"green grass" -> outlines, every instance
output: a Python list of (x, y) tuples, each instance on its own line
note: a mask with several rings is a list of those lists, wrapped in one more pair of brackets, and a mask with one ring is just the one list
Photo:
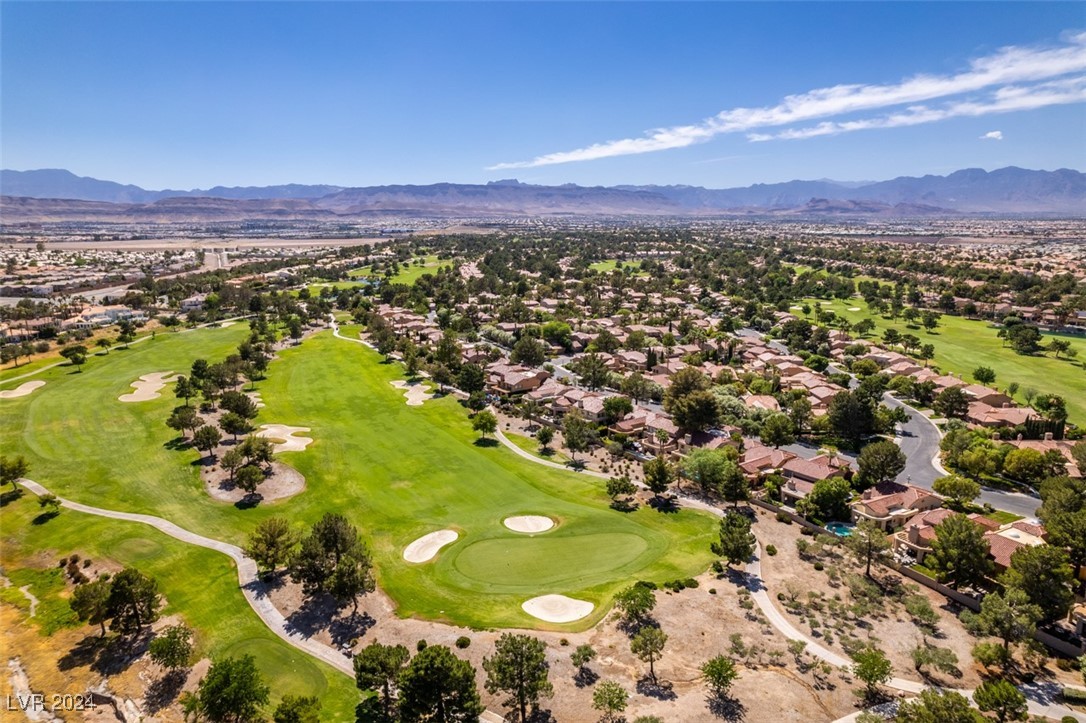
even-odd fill
[[(417, 259), (413, 258), (407, 263), (401, 263), (399, 272), (388, 279), (388, 283), (395, 283), (411, 285), (425, 273), (436, 273), (437, 269), (443, 266), (451, 265), (454, 261), (447, 259), (440, 259), (435, 255), (424, 256), (422, 265), (416, 265)], [(370, 266), (352, 270), (347, 274), (352, 277), (361, 277), (370, 276)], [(377, 274), (378, 278), (384, 279), (383, 273)]]
[(556, 451), (550, 447), (550, 454), (545, 454), (541, 452), (539, 443), (535, 438), (507, 431), (503, 431), (505, 437), (516, 446), (532, 455), (541, 459), (558, 463), (564, 463), (570, 460), (570, 457), (564, 453)]
[[(36, 371), (59, 361), (64, 362), (63, 358), (56, 356), (48, 356), (27, 362), (25, 359), (21, 360), (19, 366), (14, 366), (13, 363), (3, 367), (0, 371), (0, 382)], [(34, 378), (33, 376), (19, 382), (26, 381)]]
[[(934, 333), (929, 334), (924, 328), (909, 329), (903, 319), (893, 321), (878, 315), (872, 315), (861, 299), (822, 301), (823, 309), (830, 310), (853, 323), (868, 317), (876, 324), (877, 330), (869, 339), (878, 339), (885, 329), (892, 327), (903, 333), (911, 333), (919, 337), (923, 343), (933, 343), (936, 353), (932, 362), (945, 372), (960, 374), (967, 383), (972, 383), (972, 373), (978, 366), (988, 366), (997, 373), (995, 385), (1003, 390), (1012, 381), (1021, 385), (1015, 400), (1025, 405), (1024, 390), (1031, 387), (1040, 393), (1060, 394), (1065, 398), (1070, 421), (1086, 425), (1086, 370), (1082, 367), (1086, 360), (1086, 339), (1067, 335), (1043, 334), (1046, 341), (1056, 337), (1068, 339), (1080, 356), (1073, 361), (1048, 355), (1023, 356), (1003, 345), (997, 334), (998, 329), (983, 321), (944, 315)], [(817, 299), (804, 299), (795, 305), (808, 303), (813, 307)], [(858, 306), (861, 311), (848, 311)]]
[(57, 567), (44, 569), (20, 568), (5, 569), (11, 583), (11, 587), (3, 589), (4, 594), (3, 599), (7, 602), (14, 602), (29, 615), (31, 605), (30, 601), (19, 589), (25, 587), (38, 601), (35, 611), (34, 621), (44, 635), (50, 635), (61, 628), (78, 626), (80, 624), (77, 617), (72, 611), (63, 593), (65, 589), (65, 571)]
[[(358, 693), (352, 679), (296, 650), (270, 632), (252, 611), (238, 587), (236, 569), (228, 557), (216, 552), (182, 543), (141, 524), (110, 520), (67, 510), (43, 524), (33, 524), (40, 510), (32, 493), (2, 507), (3, 543), (0, 561), (15, 587), (3, 589), (0, 598), (28, 614), (29, 605), (16, 588), (27, 584), (40, 601), (35, 618), (26, 621), (40, 626), (44, 635), (60, 627), (75, 624), (64, 591), (62, 572), (55, 561), (74, 552), (98, 562), (108, 559), (125, 566), (134, 566), (155, 578), (167, 603), (161, 615), (179, 615), (197, 631), (197, 656), (216, 657), (252, 652), (272, 691), (272, 706), (286, 693), (321, 696), (326, 720), (352, 720)], [(30, 567), (29, 560), (53, 567)], [(87, 634), (98, 635), (96, 626)]]
[[(608, 274), (612, 271), (618, 268), (619, 260), (614, 259), (607, 260), (590, 264), (588, 268), (596, 271), (602, 274)], [(631, 274), (634, 276), (648, 276), (647, 272), (641, 271), (639, 265), (640, 262), (634, 261), (623, 262), (625, 268), (632, 268)]]
[[(315, 443), (304, 452), (281, 455), (307, 477), (307, 491), (294, 498), (245, 510), (209, 499), (197, 475), (196, 451), (174, 448), (175, 433), (163, 424), (175, 402), (168, 388), (160, 399), (129, 405), (116, 400), (141, 373), (187, 369), (193, 358), (221, 359), (246, 335), (245, 325), (166, 336), (86, 365), (83, 374), (61, 367), (42, 373), (47, 385), (27, 397), (0, 402), (0, 449), (28, 456), (32, 476), (59, 495), (101, 507), (159, 515), (197, 533), (239, 544), (259, 521), (277, 513), (300, 523), (313, 523), (326, 511), (342, 511), (357, 525), (373, 549), (379, 585), (398, 603), (398, 612), (478, 627), (547, 627), (521, 611), (521, 602), (537, 594), (562, 593), (598, 603), (593, 616), (563, 629), (585, 628), (603, 616), (614, 592), (636, 579), (665, 580), (694, 575), (708, 567), (715, 523), (709, 516), (687, 511), (666, 515), (647, 508), (626, 515), (611, 510), (601, 481), (531, 463), (501, 446), (478, 446), (467, 415), (452, 396), (410, 408), (389, 382), (404, 376), (398, 366), (382, 364), (376, 352), (322, 333), (282, 353), (259, 388), (267, 405), (256, 422), (310, 426)], [(555, 580), (509, 582), (506, 572), (494, 565), (484, 580), (488, 546), (468, 553), (469, 577), (454, 566), (469, 545), (491, 539), (517, 545), (524, 565), (531, 568), (545, 558), (573, 560), (587, 572)], [(448, 527), (462, 534), (431, 563), (413, 566), (402, 559), (402, 548), (423, 534)], [(501, 520), (515, 514), (547, 514), (563, 522), (551, 535), (527, 539), (502, 527)], [(118, 550), (136, 561), (159, 562), (158, 537), (144, 532)], [(596, 550), (594, 535), (610, 535), (629, 544)]]
[(980, 513), (986, 517), (1000, 524), (1007, 524), (1024, 518), (1020, 515), (1018, 515), (1009, 512), (996, 510), (990, 513), (984, 512)]

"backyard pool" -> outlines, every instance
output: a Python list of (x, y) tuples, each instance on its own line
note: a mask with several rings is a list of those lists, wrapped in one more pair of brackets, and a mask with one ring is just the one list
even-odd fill
[(825, 527), (828, 531), (839, 537), (846, 537), (850, 536), (855, 525), (851, 523), (835, 522), (831, 522), (825, 525)]

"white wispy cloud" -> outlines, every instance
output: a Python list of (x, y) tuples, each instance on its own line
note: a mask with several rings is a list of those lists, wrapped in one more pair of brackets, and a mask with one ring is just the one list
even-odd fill
[(992, 140), (1003, 141), (1003, 136), (1002, 131), (998, 130), (990, 131), (979, 137), (983, 140)]
[[(525, 168), (653, 152), (690, 146), (727, 133), (745, 132), (750, 141), (809, 138), (875, 128), (889, 128), (934, 122), (954, 117), (977, 116), (1086, 101), (1086, 41), (1086, 31), (1069, 35), (1063, 43), (1052, 47), (1006, 47), (970, 62), (968, 69), (953, 75), (918, 75), (893, 84), (879, 85), (848, 84), (816, 89), (806, 93), (788, 96), (776, 105), (758, 108), (732, 108), (694, 124), (655, 129), (640, 137), (611, 140), (568, 151), (545, 154), (527, 161), (495, 164), (487, 170)], [(868, 118), (839, 121), (826, 120), (813, 126), (774, 132), (767, 129), (868, 111), (888, 110), (898, 106), (905, 108)], [(970, 93), (980, 97), (963, 98)]]

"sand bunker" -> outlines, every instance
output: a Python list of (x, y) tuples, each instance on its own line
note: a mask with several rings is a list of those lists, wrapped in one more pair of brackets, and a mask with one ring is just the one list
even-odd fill
[(549, 530), (554, 527), (555, 523), (551, 518), (545, 516), (531, 515), (524, 516), (515, 516), (504, 519), (503, 523), (507, 528), (516, 532), (531, 534), (543, 532)]
[(422, 563), (433, 559), (441, 548), (455, 541), (458, 537), (458, 533), (453, 530), (441, 530), (424, 535), (411, 543), (403, 550), (403, 556), (406, 561), (413, 563)]
[(266, 406), (264, 402), (262, 401), (261, 392), (257, 391), (247, 392), (246, 394), (249, 398), (253, 400), (257, 407), (258, 408), (262, 408)]
[(522, 609), (530, 615), (547, 622), (556, 623), (569, 623), (583, 618), (591, 614), (594, 608), (594, 603), (574, 599), (563, 595), (549, 594), (530, 599), (522, 604)]
[(861, 307), (850, 307), (849, 306), (848, 311), (853, 312), (861, 311)]
[(433, 394), (427, 391), (426, 386), (420, 382), (408, 383), (402, 380), (397, 380), (389, 383), (396, 388), (405, 390), (404, 396), (408, 406), (421, 406), (424, 401), (433, 398)]
[(0, 399), (6, 399), (17, 398), (29, 395), (37, 389), (45, 385), (45, 381), (36, 380), (36, 381), (23, 382), (18, 388), (0, 391)]
[(789, 307), (792, 310), (802, 310), (802, 306), (798, 305), (793, 305)]
[(130, 384), (137, 391), (121, 395), (118, 400), (129, 403), (147, 401), (159, 398), (161, 389), (174, 380), (171, 371), (142, 375), (138, 380)]
[(255, 436), (268, 438), (277, 442), (274, 446), (274, 452), (278, 453), (283, 452), (302, 451), (313, 442), (312, 438), (294, 435), (304, 432), (310, 432), (310, 427), (295, 427), (279, 424), (263, 424)]

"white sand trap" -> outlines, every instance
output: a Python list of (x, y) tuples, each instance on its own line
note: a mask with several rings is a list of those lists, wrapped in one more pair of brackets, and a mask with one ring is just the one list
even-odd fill
[(295, 427), (279, 424), (263, 424), (255, 436), (268, 438), (277, 442), (274, 446), (274, 453), (285, 452), (302, 451), (313, 442), (312, 438), (294, 435), (304, 432), (310, 432), (310, 427)]
[(404, 396), (408, 406), (421, 406), (424, 401), (433, 398), (433, 394), (429, 392), (424, 384), (418, 382), (412, 383), (408, 383), (402, 380), (397, 380), (389, 383), (396, 388), (405, 390)]
[(167, 372), (153, 373), (141, 376), (138, 380), (130, 384), (136, 391), (119, 396), (119, 400), (127, 403), (148, 401), (159, 398), (161, 389), (174, 380), (172, 370)]
[(236, 324), (238, 322), (234, 321), (225, 321), (220, 324), (220, 328), (227, 328)]
[(594, 603), (574, 599), (563, 595), (550, 594), (532, 598), (522, 604), (522, 609), (530, 615), (547, 622), (556, 623), (569, 623), (583, 618), (591, 614), (594, 608)]
[(257, 407), (258, 408), (262, 408), (266, 406), (264, 402), (262, 401), (261, 392), (257, 391), (247, 392), (246, 394), (249, 398), (253, 400)]
[(853, 312), (861, 311), (861, 307), (850, 307), (849, 306), (848, 311)]
[(798, 305), (793, 305), (789, 307), (792, 310), (802, 310), (802, 306)]
[(403, 556), (406, 561), (413, 563), (424, 563), (435, 557), (440, 549), (458, 539), (458, 532), (446, 529), (433, 532), (419, 538), (408, 545), (403, 552)]
[(504, 519), (503, 523), (507, 528), (516, 532), (531, 534), (543, 532), (549, 530), (554, 527), (555, 523), (551, 518), (545, 516), (531, 515), (524, 516), (515, 516)]
[(18, 387), (14, 389), (0, 391), (0, 399), (6, 399), (17, 398), (29, 395), (37, 389), (45, 385), (45, 381), (38, 380), (34, 381), (25, 382)]

